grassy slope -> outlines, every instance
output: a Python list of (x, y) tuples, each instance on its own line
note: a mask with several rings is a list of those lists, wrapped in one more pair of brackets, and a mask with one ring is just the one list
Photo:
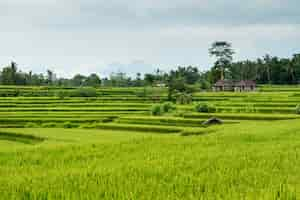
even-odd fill
[(296, 191), (300, 183), (300, 124), (298, 120), (280, 122), (243, 122), (239, 124), (224, 125), (215, 127), (216, 132), (207, 135), (183, 137), (176, 134), (166, 135), (127, 132), (95, 130), (65, 129), (1, 129), (7, 131), (33, 135), (46, 138), (46, 141), (34, 145), (2, 140), (0, 140), (0, 184), (1, 198), (6, 199), (127, 199), (260, 199), (274, 199), (278, 196), (284, 199), (300, 197)]

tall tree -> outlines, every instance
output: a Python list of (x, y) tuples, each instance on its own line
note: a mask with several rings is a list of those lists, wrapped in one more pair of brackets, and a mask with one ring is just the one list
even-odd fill
[(212, 56), (215, 56), (217, 59), (216, 63), (215, 61), (215, 66), (216, 70), (220, 71), (220, 79), (223, 80), (224, 80), (225, 76), (225, 72), (226, 70), (230, 65), (233, 59), (234, 51), (233, 51), (231, 43), (224, 41), (218, 41), (214, 42), (209, 50), (209, 54)]
[(52, 85), (54, 81), (55, 77), (54, 72), (48, 69), (47, 72), (47, 83), (48, 85)]
[(264, 61), (264, 68), (266, 72), (267, 76), (268, 83), (271, 84), (271, 56), (267, 54), (266, 54), (263, 59)]
[[(299, 80), (300, 74), (300, 54), (295, 54), (292, 59), (291, 62), (294, 74), (295, 74), (295, 82), (296, 84)], [(298, 80), (297, 78), (298, 76)]]

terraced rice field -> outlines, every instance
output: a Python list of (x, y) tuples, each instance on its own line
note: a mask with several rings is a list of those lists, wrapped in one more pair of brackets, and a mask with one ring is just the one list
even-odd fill
[[(2, 199), (295, 199), (300, 198), (298, 191), (299, 185), (300, 123), (300, 115), (296, 114), (295, 109), (300, 100), (300, 87), (272, 87), (263, 86), (260, 92), (250, 93), (224, 93), (198, 92), (193, 95), (193, 105), (176, 105), (176, 110), (161, 116), (152, 116), (150, 111), (153, 105), (166, 100), (166, 89), (148, 89), (149, 95), (141, 95), (145, 88), (97, 88), (97, 97), (55, 97), (56, 92), (60, 90), (75, 90), (71, 88), (0, 87), (0, 94), (8, 94), (0, 98), (0, 191)], [(216, 113), (200, 113), (195, 111), (195, 104), (201, 102), (216, 107)], [(212, 117), (219, 117), (225, 124), (205, 127), (202, 123)], [(16, 91), (24, 96), (13, 97)]]
[[(59, 97), (0, 97), (0, 118), (1, 126), (15, 127), (25, 127), (29, 122), (40, 126), (46, 123), (57, 123), (72, 122), (79, 126), (88, 123), (103, 123), (140, 124), (171, 125), (178, 126), (178, 124), (185, 126), (193, 126), (199, 124), (204, 120), (212, 116), (217, 116), (225, 120), (257, 120), (261, 119), (266, 120), (299, 118), (295, 113), (295, 107), (300, 101), (300, 87), (299, 93), (293, 88), (292, 92), (267, 92), (245, 93), (195, 93), (193, 97), (194, 103), (199, 102), (207, 103), (216, 107), (216, 114), (204, 114), (196, 113), (194, 109), (195, 105), (177, 105), (177, 109), (175, 113), (167, 117), (168, 120), (161, 121), (159, 118), (149, 117), (151, 106), (158, 101), (153, 99), (153, 96), (138, 97), (138, 92), (143, 89), (122, 89), (113, 89), (110, 95), (108, 89), (98, 90), (100, 96), (83, 98), (79, 97), (57, 98)], [(165, 101), (166, 96), (166, 92), (160, 89), (159, 97), (159, 101)], [(17, 89), (30, 93), (38, 89), (22, 88)], [(2, 94), (8, 88), (1, 88)], [(186, 118), (192, 119), (193, 117), (194, 121), (187, 121)]]

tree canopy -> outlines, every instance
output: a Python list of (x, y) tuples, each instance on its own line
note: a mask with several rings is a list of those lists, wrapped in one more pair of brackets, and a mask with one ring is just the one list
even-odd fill
[(220, 73), (220, 79), (223, 80), (224, 80), (225, 76), (225, 72), (229, 67), (233, 59), (233, 57), (234, 51), (233, 51), (231, 43), (224, 41), (217, 41), (215, 42), (214, 42), (209, 50), (209, 54), (212, 56), (215, 56), (217, 59), (214, 65), (214, 70), (219, 71)]

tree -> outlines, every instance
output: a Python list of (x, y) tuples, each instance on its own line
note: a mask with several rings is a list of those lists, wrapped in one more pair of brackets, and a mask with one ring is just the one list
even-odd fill
[(179, 66), (175, 72), (176, 73), (178, 77), (183, 77), (183, 78), (185, 82), (185, 83), (190, 84), (195, 84), (198, 80), (199, 82), (200, 76), (198, 69), (195, 67), (190, 66), (186, 67), (183, 67)]
[(93, 73), (89, 75), (86, 79), (84, 83), (85, 87), (86, 86), (96, 87), (101, 85), (101, 80), (97, 74)]
[(292, 71), (294, 72), (295, 76), (295, 82), (296, 84), (299, 80), (299, 78), (297, 80), (297, 76), (298, 77), (300, 77), (300, 54), (294, 54), (292, 60), (291, 59)]
[(48, 69), (47, 72), (47, 80), (46, 80), (48, 85), (52, 85), (55, 79), (55, 75), (54, 72)]
[(36, 85), (39, 86), (44, 85), (45, 81), (44, 76), (43, 74), (33, 74), (31, 78), (32, 85)]
[(267, 54), (263, 57), (264, 63), (264, 68), (267, 75), (267, 81), (270, 85), (271, 83), (271, 56)]
[(30, 72), (27, 74), (25, 74), (26, 82), (27, 85), (32, 85), (32, 71), (28, 71)]
[(78, 86), (76, 87), (80, 86), (84, 86), (83, 85), (86, 79), (86, 77), (80, 74), (78, 74), (74, 76), (71, 80), (72, 86)]
[(168, 93), (168, 100), (172, 101), (176, 100), (177, 94), (180, 93), (184, 93), (189, 94), (193, 92), (193, 88), (188, 85), (186, 80), (182, 73), (180, 73), (180, 68), (176, 69), (178, 70), (171, 70), (169, 74), (167, 79)]
[(135, 86), (139, 87), (143, 85), (141, 75), (141, 73), (138, 73), (137, 72), (135, 81), (134, 86)]
[(125, 87), (129, 85), (129, 83), (130, 79), (128, 77), (127, 79), (126, 73), (120, 72), (116, 73), (112, 73), (110, 74), (110, 78), (112, 85), (112, 86), (121, 87)]
[(17, 65), (13, 60), (11, 63), (11, 71), (12, 75), (11, 73), (12, 78), (12, 82), (15, 83), (17, 82), (16, 78), (17, 80)]
[(16, 85), (17, 81), (16, 78), (17, 80), (17, 64), (15, 62), (11, 62), (10, 66), (5, 67), (2, 69), (1, 78), (1, 84), (6, 85)]
[(215, 42), (214, 42), (209, 50), (210, 57), (211, 56), (215, 56), (217, 59), (216, 63), (215, 61), (215, 66), (216, 70), (220, 71), (220, 79), (223, 80), (224, 80), (225, 76), (225, 72), (226, 70), (230, 65), (232, 61), (234, 52), (232, 48), (231, 43), (229, 43), (225, 41), (217, 41)]
[(145, 74), (145, 75), (144, 79), (147, 85), (153, 85), (155, 81), (155, 75), (151, 74)]

